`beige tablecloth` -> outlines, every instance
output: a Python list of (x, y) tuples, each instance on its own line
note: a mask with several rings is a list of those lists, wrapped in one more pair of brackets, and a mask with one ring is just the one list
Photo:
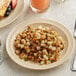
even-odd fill
[[(50, 4), (50, 7), (45, 13), (39, 14), (32, 13), (30, 9), (29, 8), (29, 0), (27, 0), (27, 12), (25, 12), (15, 21), (6, 27), (0, 29), (0, 35), (2, 38), (4, 42), (5, 45), (5, 41), (7, 37), (7, 36), (13, 28), (21, 22), (24, 21), (39, 18), (50, 19), (55, 20), (63, 24), (64, 24), (65, 27), (68, 28), (71, 33), (73, 33), (74, 23), (75, 25), (76, 11), (76, 0), (65, 0), (65, 2), (61, 4), (54, 3), (54, 1), (52, 0)], [(4, 60), (2, 64), (0, 66), (0, 76), (76, 76), (76, 73), (71, 71), (70, 68), (71, 60), (71, 56), (70, 59), (68, 61), (61, 65), (55, 68), (43, 71), (39, 71), (29, 70), (21, 67), (12, 61), (8, 55), (5, 48), (4, 49)]]

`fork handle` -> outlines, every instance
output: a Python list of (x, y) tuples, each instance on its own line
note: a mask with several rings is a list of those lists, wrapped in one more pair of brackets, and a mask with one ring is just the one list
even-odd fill
[(72, 63), (71, 68), (72, 71), (76, 71), (76, 57), (75, 55)]

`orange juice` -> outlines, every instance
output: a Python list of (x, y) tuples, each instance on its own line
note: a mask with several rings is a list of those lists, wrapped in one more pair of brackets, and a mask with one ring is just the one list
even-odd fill
[(31, 3), (30, 1), (32, 8), (33, 8), (40, 11), (40, 10), (44, 11), (43, 10), (47, 9), (50, 3), (50, 0), (31, 0)]

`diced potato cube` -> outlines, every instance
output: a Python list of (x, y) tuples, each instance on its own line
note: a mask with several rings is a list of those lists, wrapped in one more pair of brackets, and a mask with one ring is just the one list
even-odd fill
[(48, 41), (47, 44), (51, 45), (53, 42), (52, 41)]
[(52, 62), (49, 60), (47, 60), (46, 63), (49, 64)]
[(15, 52), (18, 56), (20, 54), (20, 50), (15, 50)]
[(40, 46), (35, 47), (38, 49), (36, 50), (40, 50)]
[(46, 49), (44, 49), (42, 50), (43, 54), (48, 55), (48, 53)]
[(26, 53), (22, 52), (19, 57), (21, 58), (19, 59), (24, 59), (25, 55), (25, 54)]
[(30, 42), (25, 43), (28, 45), (30, 45)]
[(43, 58), (47, 60), (48, 60), (48, 56), (44, 55), (43, 54)]
[(55, 51), (56, 49), (56, 47), (52, 47), (52, 50)]
[(45, 64), (45, 61), (41, 61), (40, 63), (41, 65)]

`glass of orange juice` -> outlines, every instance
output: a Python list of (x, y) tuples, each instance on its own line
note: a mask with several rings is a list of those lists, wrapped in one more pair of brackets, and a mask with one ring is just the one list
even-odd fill
[(39, 13), (43, 12), (48, 9), (48, 8), (50, 4), (50, 0), (30, 0), (30, 6), (32, 10), (33, 11)]

